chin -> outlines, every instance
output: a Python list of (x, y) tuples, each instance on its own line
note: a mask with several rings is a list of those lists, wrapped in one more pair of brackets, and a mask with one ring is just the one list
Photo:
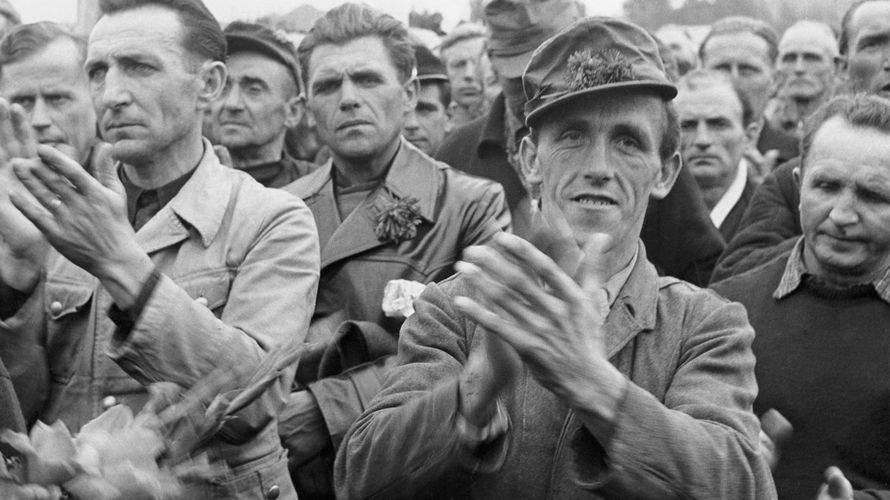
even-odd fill
[(154, 153), (151, 148), (140, 141), (126, 140), (120, 140), (112, 144), (112, 155), (115, 160), (128, 164), (137, 165), (145, 163), (154, 157)]

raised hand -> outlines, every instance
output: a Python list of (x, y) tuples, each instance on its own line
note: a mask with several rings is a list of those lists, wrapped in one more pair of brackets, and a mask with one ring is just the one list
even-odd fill
[(464, 261), (457, 266), (481, 293), (482, 303), (468, 298), (458, 298), (454, 303), (460, 310), (512, 347), (542, 385), (574, 407), (600, 414), (605, 419), (610, 419), (623, 389), (624, 377), (608, 362), (602, 328), (609, 309), (603, 284), (608, 277), (603, 264), (611, 239), (604, 235), (593, 235), (582, 249), (573, 277), (526, 240), (507, 234), (497, 234), (490, 247), (469, 247), (464, 254)]
[(34, 200), (13, 173), (12, 165), (13, 159), (32, 158), (36, 157), (37, 144), (24, 110), (17, 104), (10, 107), (5, 99), (0, 99), (0, 283), (20, 291), (29, 292), (38, 280), (43, 266), (48, 246), (40, 231), (11, 204), (10, 196), (16, 194), (24, 199)]
[(100, 279), (120, 307), (128, 307), (151, 272), (152, 263), (136, 242), (134, 230), (128, 221), (125, 194), (109, 154), (101, 149), (96, 155), (95, 178), (89, 175), (78, 163), (51, 147), (39, 145), (37, 152), (39, 159), (12, 160), (15, 174), (33, 197), (33, 200), (14, 192), (9, 196), (14, 206), (37, 227), (56, 250), (72, 262)]
[(853, 490), (851, 484), (838, 467), (832, 466), (826, 469), (824, 473), (824, 481), (818, 492), (817, 500), (853, 500)]

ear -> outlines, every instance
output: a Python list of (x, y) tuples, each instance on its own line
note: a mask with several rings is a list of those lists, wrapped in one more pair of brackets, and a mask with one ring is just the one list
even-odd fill
[(846, 61), (843, 57), (839, 56), (835, 56), (833, 59), (833, 65), (832, 65), (835, 75), (841, 74), (841, 73), (846, 71)]
[(519, 161), (522, 173), (527, 183), (533, 186), (540, 186), (543, 180), (543, 176), (541, 171), (540, 164), (537, 160), (537, 146), (528, 134), (522, 139), (519, 146)]
[(405, 101), (403, 110), (405, 115), (415, 110), (417, 103), (419, 91), (419, 83), (417, 78), (412, 77), (403, 86), (405, 93)]
[(682, 160), (679, 151), (675, 151), (673, 155), (663, 162), (650, 195), (653, 199), (663, 199), (671, 190), (679, 174), (682, 167)]
[(198, 105), (199, 109), (206, 109), (211, 103), (219, 98), (224, 88), (227, 75), (227, 70), (224, 63), (220, 61), (206, 61), (201, 64), (201, 67), (198, 72), (200, 84), (198, 91)]
[(301, 121), (305, 110), (303, 100), (303, 95), (292, 97), (285, 102), (285, 119), (284, 123), (286, 128), (291, 129), (295, 128)]
[(764, 120), (755, 120), (747, 125), (745, 127), (745, 134), (748, 146), (752, 146), (756, 145), (764, 125)]
[(792, 169), (792, 177), (794, 181), (794, 182), (798, 187), (799, 188), (801, 184), (802, 178), (801, 166), (797, 166)]

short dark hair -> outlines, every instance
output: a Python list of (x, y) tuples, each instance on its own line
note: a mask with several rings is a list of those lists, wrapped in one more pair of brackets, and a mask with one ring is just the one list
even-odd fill
[(755, 121), (755, 113), (750, 101), (746, 94), (740, 90), (731, 77), (721, 71), (705, 69), (697, 69), (689, 72), (680, 79), (677, 86), (682, 89), (695, 90), (715, 86), (720, 86), (724, 85), (730, 88), (739, 100), (742, 111), (742, 123), (744, 127)]
[(806, 164), (808, 154), (812, 146), (813, 139), (824, 123), (835, 117), (839, 117), (855, 127), (874, 129), (884, 133), (890, 134), (890, 101), (872, 94), (859, 93), (842, 95), (833, 98), (821, 106), (805, 121), (804, 132), (801, 141), (801, 169)]
[(849, 25), (856, 10), (862, 5), (866, 3), (881, 1), (888, 1), (886, 0), (855, 0), (845, 12), (842, 18), (840, 34), (838, 39), (839, 47), (839, 51), (841, 55), (845, 55), (849, 49), (850, 26)]
[(308, 89), (309, 81), (309, 61), (315, 48), (323, 44), (344, 45), (355, 39), (363, 37), (376, 37), (381, 40), (402, 82), (407, 82), (411, 76), (415, 65), (415, 57), (410, 36), (405, 25), (390, 15), (383, 13), (364, 4), (344, 3), (328, 11), (314, 23), (308, 34), (302, 40), (298, 48), (298, 55), (304, 80)]
[(201, 0), (99, 0), (99, 7), (102, 14), (109, 15), (148, 6), (157, 6), (167, 8), (175, 12), (178, 16), (183, 29), (183, 47), (190, 53), (204, 60), (219, 61), (225, 61), (227, 52), (226, 41), (220, 25), (216, 19)]
[(46, 21), (15, 26), (9, 30), (0, 42), (0, 75), (5, 65), (23, 60), (44, 49), (56, 40), (67, 39), (73, 42), (77, 49), (80, 60), (78, 64), (82, 65), (86, 57), (86, 40), (71, 31), (62, 25)]
[(446, 81), (434, 80), (430, 80), (426, 81), (420, 81), (419, 84), (421, 87), (428, 86), (434, 86), (438, 89), (439, 99), (445, 109), (447, 110), (451, 102), (450, 84)]
[(762, 39), (767, 43), (769, 63), (774, 65), (778, 56), (778, 36), (775, 30), (768, 24), (764, 21), (746, 16), (730, 16), (721, 19), (712, 24), (710, 30), (701, 43), (699, 47), (699, 58), (703, 63), (705, 59), (705, 48), (709, 40), (715, 36), (738, 33), (750, 33)]

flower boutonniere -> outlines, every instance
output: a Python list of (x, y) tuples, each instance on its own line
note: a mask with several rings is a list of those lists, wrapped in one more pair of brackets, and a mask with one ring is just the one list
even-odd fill
[(376, 221), (375, 234), (380, 241), (389, 241), (395, 244), (412, 239), (417, 235), (417, 227), (422, 221), (417, 198), (411, 197), (397, 198), (390, 193), (390, 200), (385, 203), (382, 208), (376, 215)]

